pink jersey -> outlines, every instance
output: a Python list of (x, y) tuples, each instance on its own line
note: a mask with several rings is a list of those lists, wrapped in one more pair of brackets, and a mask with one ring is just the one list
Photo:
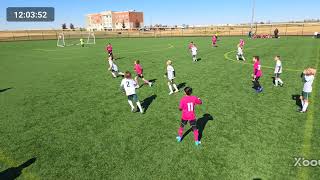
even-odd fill
[(242, 39), (240, 39), (240, 45), (242, 48), (245, 44), (244, 40)]
[(139, 75), (141, 75), (143, 73), (143, 69), (141, 65), (139, 64), (135, 64), (134, 69), (135, 72)]
[(106, 49), (106, 51), (110, 52), (108, 53), (112, 52), (112, 45), (108, 45), (105, 49)]
[(194, 96), (184, 96), (180, 101), (179, 109), (182, 111), (182, 120), (196, 120), (196, 118), (194, 110), (195, 105), (200, 104), (202, 104), (202, 102), (198, 97)]
[(216, 36), (214, 34), (212, 37), (212, 42), (216, 42), (217, 40)]
[(253, 72), (255, 76), (256, 74), (256, 77), (261, 77), (262, 75), (262, 73), (261, 66), (259, 61), (256, 61), (254, 64)]

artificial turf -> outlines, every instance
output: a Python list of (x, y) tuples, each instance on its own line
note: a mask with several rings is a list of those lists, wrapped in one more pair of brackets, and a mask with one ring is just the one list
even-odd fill
[[(314, 83), (312, 98), (308, 113), (301, 114), (296, 111), (298, 107), (293, 97), (300, 94), (303, 86), (300, 76), (303, 69), (309, 66), (319, 68), (320, 41), (309, 37), (283, 37), (279, 39), (246, 40), (244, 52), (247, 59), (246, 63), (234, 61), (236, 46), (241, 37), (221, 37), (217, 48), (210, 47), (210, 37), (185, 37), (183, 38), (137, 38), (97, 39), (97, 43), (83, 48), (76, 46), (60, 48), (55, 47), (55, 41), (36, 41), (4, 42), (0, 43), (0, 171), (18, 165), (35, 156), (37, 161), (24, 170), (19, 179), (251, 179), (255, 178), (268, 179), (317, 179), (320, 175), (319, 167), (294, 167), (294, 157), (303, 157), (307, 159), (320, 159), (320, 124), (319, 81), (317, 77)], [(165, 64), (168, 59), (172, 60), (177, 74), (176, 82), (182, 87), (191, 86), (195, 95), (199, 96), (204, 102), (203, 106), (196, 109), (199, 127), (202, 131), (201, 147), (195, 147), (192, 133), (187, 134), (181, 143), (177, 143), (175, 139), (180, 120), (178, 104), (183, 92), (169, 96), (166, 78), (164, 78)], [(107, 69), (106, 54), (103, 48), (107, 42), (112, 43), (117, 64), (122, 71), (129, 70), (133, 73), (133, 61), (139, 59), (144, 69), (144, 74), (147, 79), (155, 79), (154, 87), (144, 86), (137, 90), (139, 98), (146, 110), (145, 114), (131, 113), (126, 97), (119, 89), (121, 78), (113, 79)], [(258, 95), (251, 87), (252, 55), (260, 55), (264, 75), (261, 80), (264, 92)], [(284, 69), (281, 77), (285, 84), (285, 87), (273, 87), (272, 79), (275, 54), (281, 56)], [(200, 61), (194, 64), (186, 47), (191, 40), (198, 45)]]

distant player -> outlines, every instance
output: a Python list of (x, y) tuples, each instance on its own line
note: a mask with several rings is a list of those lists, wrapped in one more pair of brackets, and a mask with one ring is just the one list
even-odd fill
[(84, 41), (81, 37), (80, 42), (81, 47), (84, 47)]
[(120, 87), (126, 94), (128, 98), (128, 102), (131, 108), (131, 112), (135, 112), (135, 108), (133, 104), (133, 102), (135, 102), (140, 111), (140, 113), (144, 113), (143, 109), (142, 108), (141, 104), (136, 93), (136, 88), (137, 84), (136, 83), (132, 78), (131, 73), (128, 71), (126, 71), (124, 77), (125, 77), (121, 82)]
[(257, 93), (261, 93), (263, 91), (263, 87), (260, 85), (259, 80), (262, 75), (261, 65), (260, 64), (260, 60), (259, 56), (254, 56), (253, 59), (254, 64), (253, 67), (253, 72), (252, 76), (253, 80), (252, 79), (253, 84), (253, 88), (255, 89)]
[(283, 82), (280, 78), (280, 76), (282, 72), (282, 63), (280, 57), (281, 56), (277, 56), (273, 59), (277, 62), (276, 63), (274, 72), (275, 76), (275, 86), (277, 87), (279, 85), (282, 87), (284, 83)]
[(243, 48), (245, 44), (245, 41), (242, 39), (241, 38), (239, 44), (241, 48)]
[(114, 62), (114, 61), (110, 55), (108, 58), (109, 67), (108, 70), (109, 72), (110, 70), (113, 77), (114, 78), (118, 77), (119, 75), (122, 76), (125, 74), (121, 72), (120, 73), (118, 67)]
[(181, 123), (179, 128), (178, 131), (178, 135), (176, 138), (178, 142), (181, 142), (185, 125), (189, 122), (189, 123), (192, 128), (194, 136), (195, 145), (197, 146), (201, 144), (201, 143), (198, 138), (199, 134), (196, 124), (195, 108), (194, 110), (195, 105), (199, 105), (203, 103), (202, 102), (198, 97), (190, 95), (192, 94), (192, 88), (188, 87), (186, 87), (185, 89), (184, 87), (185, 95), (180, 101), (179, 108), (179, 110), (183, 112), (182, 113)]
[(191, 51), (193, 62), (199, 61), (197, 59), (197, 52), (198, 50), (195, 44), (194, 44), (191, 49)]
[(141, 87), (139, 85), (138, 79), (141, 78), (144, 82), (144, 83), (149, 85), (150, 87), (152, 86), (152, 82), (149, 81), (144, 78), (143, 73), (143, 69), (141, 65), (140, 66), (140, 62), (141, 61), (138, 60), (134, 61), (134, 70), (136, 73), (136, 75), (135, 80), (137, 84), (137, 88)]
[(193, 41), (191, 41), (188, 46), (188, 49), (191, 53), (191, 49), (194, 45)]
[[(169, 91), (170, 89), (169, 95), (173, 94), (174, 92), (176, 93), (180, 91), (178, 90), (177, 86), (174, 81), (175, 77), (175, 71), (172, 65), (172, 61), (168, 60), (166, 64), (167, 64), (167, 70), (166, 75), (168, 79), (168, 83)], [(173, 87), (176, 90), (174, 91), (173, 92)]]
[(239, 43), (237, 47), (238, 48), (237, 51), (237, 55), (236, 56), (237, 60), (241, 60), (245, 61), (245, 58), (243, 53), (243, 49), (240, 43)]
[(108, 56), (111, 56), (113, 60), (114, 57), (113, 56), (113, 48), (111, 44), (112, 43), (108, 43), (106, 47), (105, 48), (105, 49), (108, 54)]
[(212, 37), (212, 47), (217, 47), (216, 42), (217, 44), (217, 36), (215, 33)]
[(316, 70), (317, 69), (309, 68), (304, 70), (302, 77), (304, 84), (304, 85), (301, 97), (300, 96), (302, 106), (301, 113), (305, 113), (309, 104), (309, 99), (311, 95), (312, 89), (312, 85), (315, 78)]

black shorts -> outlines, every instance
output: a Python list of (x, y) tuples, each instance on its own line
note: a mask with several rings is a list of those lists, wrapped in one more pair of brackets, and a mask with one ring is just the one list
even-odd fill
[(275, 73), (275, 78), (279, 78), (281, 74), (282, 73)]
[(181, 125), (185, 126), (189, 121), (190, 126), (196, 126), (196, 120), (183, 120), (182, 118), (181, 123)]
[(144, 78), (143, 74), (137, 74), (136, 76), (140, 78)]

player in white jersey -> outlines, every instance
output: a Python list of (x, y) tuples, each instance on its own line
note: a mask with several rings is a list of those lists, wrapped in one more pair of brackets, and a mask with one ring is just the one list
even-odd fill
[(236, 47), (238, 47), (237, 51), (237, 55), (236, 56), (237, 60), (241, 60), (240, 59), (244, 61), (245, 61), (245, 58), (243, 54), (243, 50), (241, 45), (239, 43), (238, 46)]
[(114, 78), (118, 77), (118, 75), (124, 76), (123, 75), (125, 74), (121, 72), (119, 72), (118, 66), (115, 64), (113, 58), (112, 60), (112, 56), (109, 56), (108, 59), (109, 66), (108, 71), (111, 71), (111, 73)]
[(197, 50), (198, 50), (195, 44), (193, 44), (192, 48), (191, 46), (191, 51), (192, 57), (194, 62), (197, 61), (197, 56), (196, 58), (197, 54)]
[(275, 75), (275, 86), (277, 87), (279, 85), (282, 87), (284, 83), (283, 82), (280, 78), (280, 76), (282, 72), (282, 65), (281, 61), (280, 56), (276, 56), (274, 59), (276, 62), (274, 73)]
[[(172, 61), (170, 60), (168, 60), (166, 64), (167, 64), (167, 70), (166, 75), (168, 79), (168, 83), (169, 91), (170, 89), (169, 95), (173, 94), (175, 92), (176, 93), (180, 91), (178, 90), (177, 86), (174, 81), (175, 77), (175, 71), (172, 65)], [(173, 93), (173, 87), (175, 90)]]
[(311, 94), (312, 90), (312, 85), (315, 77), (316, 71), (316, 69), (310, 68), (306, 69), (305, 69), (302, 75), (302, 80), (303, 78), (304, 85), (302, 93), (302, 96), (300, 97), (302, 106), (301, 113), (305, 113), (309, 104), (309, 98)]
[(127, 71), (124, 76), (125, 77), (121, 82), (121, 86), (120, 84), (121, 89), (125, 92), (127, 97), (128, 97), (128, 102), (131, 107), (131, 111), (134, 112), (135, 112), (135, 108), (133, 104), (133, 100), (135, 102), (138, 107), (140, 111), (140, 113), (144, 113), (143, 109), (142, 108), (141, 104), (136, 93), (136, 88), (137, 86), (136, 81), (133, 80), (130, 72), (128, 71)]

